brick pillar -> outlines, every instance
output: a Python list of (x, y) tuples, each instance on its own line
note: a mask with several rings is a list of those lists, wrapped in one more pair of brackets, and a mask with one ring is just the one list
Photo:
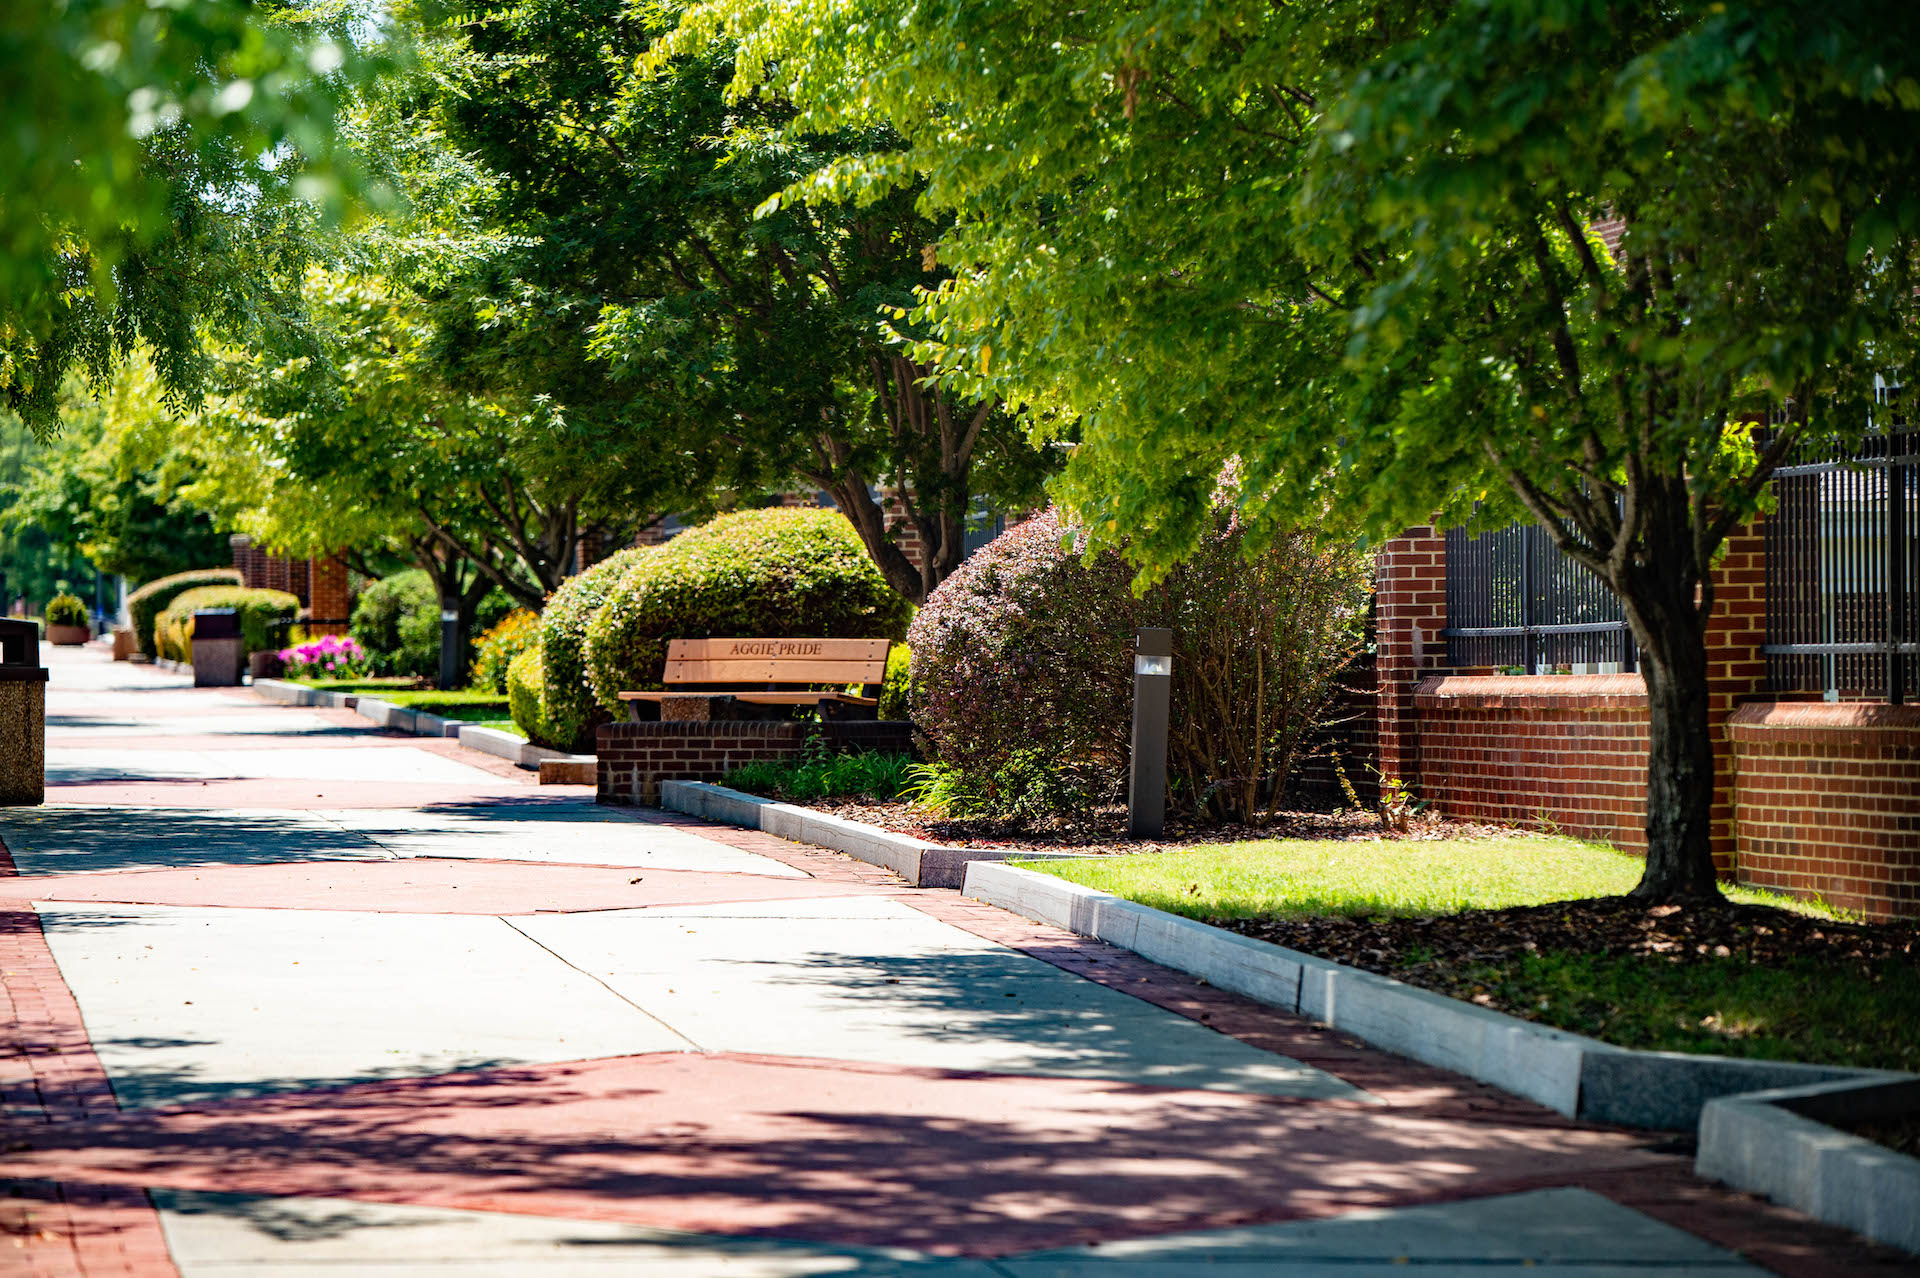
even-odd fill
[(244, 534), (235, 534), (229, 537), (229, 542), (233, 568), (241, 573), (241, 586), (252, 587), (259, 584), (248, 576), (251, 563), (251, 538)]
[(1376, 707), (1378, 739), (1378, 765), (1382, 776), (1417, 785), (1419, 772), (1417, 719), (1414, 704), (1414, 686), (1444, 664), (1445, 643), (1440, 634), (1446, 624), (1446, 561), (1444, 536), (1423, 525), (1385, 543), (1375, 555), (1375, 614), (1378, 692)]
[(1735, 847), (1734, 796), (1734, 763), (1727, 723), (1737, 705), (1760, 694), (1765, 687), (1766, 569), (1764, 518), (1730, 535), (1722, 558), (1712, 571), (1716, 604), (1706, 632), (1709, 690), (1709, 713), (1714, 735), (1715, 792), (1712, 816), (1713, 845), (1716, 864), (1723, 876), (1733, 872)]
[(247, 550), (247, 562), (243, 572), (244, 583), (251, 588), (261, 588), (266, 585), (269, 556), (262, 547), (250, 544)]
[(290, 562), (278, 556), (270, 556), (266, 561), (263, 585), (268, 589), (285, 592), (290, 587)]
[(596, 530), (580, 533), (576, 541), (573, 572), (577, 574), (584, 571), (604, 558), (603, 540), (600, 532)]
[(311, 559), (293, 560), (289, 565), (289, 581), (288, 590), (295, 595), (301, 607), (308, 607), (311, 599)]
[(347, 566), (337, 557), (312, 559), (310, 567), (310, 582), (309, 615), (320, 620), (320, 624), (310, 624), (308, 630), (315, 634), (342, 634), (346, 632), (345, 620), (349, 615), (349, 581)]
[(896, 541), (902, 552), (917, 569), (924, 566), (927, 550), (922, 541), (919, 527), (910, 523), (897, 489), (887, 488), (882, 490), (882, 503), (886, 529), (897, 534)]

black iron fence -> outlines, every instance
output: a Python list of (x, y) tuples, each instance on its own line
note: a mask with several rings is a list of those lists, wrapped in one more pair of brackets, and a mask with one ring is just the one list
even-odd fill
[(1804, 449), (1789, 457), (1774, 479), (1777, 508), (1767, 524), (1767, 640), (1764, 648), (1770, 690), (1781, 693), (1818, 693), (1829, 699), (1909, 700), (1920, 680), (1920, 579), (1920, 434), (1890, 410), (1896, 388), (1882, 387), (1878, 394), (1887, 415), (1858, 451)]
[(1530, 674), (1574, 664), (1616, 664), (1623, 672), (1635, 669), (1636, 655), (1630, 629), (1619, 601), (1596, 575), (1561, 552), (1541, 526), (1526, 523), (1471, 537), (1461, 528), (1447, 531), (1447, 651), (1450, 666), (1520, 668)]

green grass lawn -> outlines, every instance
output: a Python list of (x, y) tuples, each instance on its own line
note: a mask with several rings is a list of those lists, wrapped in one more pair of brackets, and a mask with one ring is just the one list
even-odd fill
[(504, 725), (511, 731), (511, 720), (504, 717), (509, 704), (503, 694), (482, 690), (465, 689), (455, 690), (418, 689), (410, 679), (333, 680), (312, 679), (293, 681), (321, 690), (374, 697), (401, 707), (486, 726)]
[[(1312, 945), (1286, 939), (1288, 922), (1300, 936), (1349, 936), (1399, 918), (1434, 919), (1416, 930), (1433, 940), (1382, 955), (1375, 967), (1402, 980), (1550, 1025), (1633, 1048), (1920, 1070), (1920, 976), (1910, 959), (1847, 960), (1818, 954), (1750, 958), (1578, 952), (1577, 946), (1525, 952), (1513, 935), (1490, 947), (1487, 937), (1511, 920), (1462, 920), (1450, 933), (1445, 918), (1470, 910), (1498, 910), (1624, 894), (1641, 876), (1640, 858), (1601, 846), (1562, 838), (1518, 835), (1426, 841), (1339, 842), (1277, 841), (1186, 848), (1151, 854), (1056, 861), (1022, 860), (1020, 865), (1181, 915), (1257, 931), (1269, 926), (1283, 944)], [(1729, 885), (1728, 899), (1830, 921), (1841, 915), (1816, 904)], [(1303, 924), (1340, 918), (1373, 922)]]
[[(1600, 845), (1547, 836), (1512, 836), (1380, 842), (1285, 840), (1197, 846), (1150, 854), (1063, 861), (1022, 860), (1017, 864), (1168, 911), (1202, 919), (1268, 916), (1379, 915), (1422, 916), (1623, 894), (1640, 879), (1640, 858)], [(1808, 909), (1812, 907), (1774, 895), (1734, 887), (1729, 894), (1739, 901)]]

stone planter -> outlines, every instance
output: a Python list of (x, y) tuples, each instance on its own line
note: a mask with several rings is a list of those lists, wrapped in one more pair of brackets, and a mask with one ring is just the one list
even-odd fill
[(69, 625), (49, 624), (46, 629), (46, 639), (55, 646), (83, 646), (91, 637), (91, 629), (84, 625)]

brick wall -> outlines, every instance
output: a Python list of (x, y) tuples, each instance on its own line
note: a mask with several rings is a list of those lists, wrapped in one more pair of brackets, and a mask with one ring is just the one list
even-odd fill
[(1386, 542), (1375, 557), (1375, 613), (1377, 682), (1377, 759), (1380, 775), (1416, 782), (1419, 776), (1419, 728), (1413, 697), (1418, 683), (1445, 661), (1445, 643), (1440, 633), (1446, 626), (1445, 539), (1429, 527), (1421, 527)]
[(1818, 895), (1826, 901), (1877, 918), (1920, 915), (1920, 707), (1865, 703), (1755, 703), (1738, 708), (1729, 725), (1734, 772), (1740, 881), (1799, 895)]
[(598, 802), (609, 804), (658, 804), (661, 780), (719, 781), (731, 768), (750, 762), (795, 757), (811, 737), (818, 736), (835, 751), (872, 750), (911, 752), (911, 725), (904, 722), (724, 722), (693, 722), (604, 723), (596, 732)]
[(1623, 848), (1644, 850), (1648, 719), (1645, 686), (1638, 674), (1586, 676), (1461, 676), (1428, 678), (1414, 694), (1421, 744), (1417, 793), (1451, 817), (1558, 830), (1580, 838), (1602, 840)]
[[(342, 621), (350, 615), (350, 586), (347, 566), (338, 558), (328, 557), (312, 560), (310, 582), (309, 615), (324, 621)], [(319, 624), (308, 626), (312, 634), (345, 633), (347, 628), (344, 624)]]

